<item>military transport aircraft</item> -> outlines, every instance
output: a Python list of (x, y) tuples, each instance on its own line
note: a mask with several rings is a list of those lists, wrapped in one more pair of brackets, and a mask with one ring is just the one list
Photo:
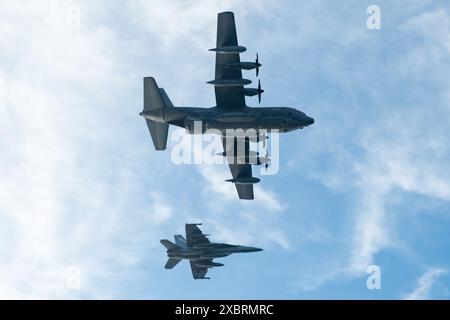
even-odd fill
[(171, 269), (177, 265), (181, 260), (186, 259), (190, 261), (192, 273), (194, 279), (210, 279), (205, 276), (209, 268), (224, 266), (223, 264), (212, 261), (215, 258), (225, 257), (233, 253), (241, 253), (262, 251), (262, 249), (251, 247), (218, 243), (211, 243), (198, 227), (199, 224), (185, 224), (186, 239), (181, 235), (174, 235), (175, 243), (165, 239), (160, 241), (167, 249), (167, 254), (169, 258), (165, 266), (166, 269)]
[[(250, 151), (250, 142), (267, 141), (266, 133), (279, 132), (287, 132), (306, 127), (314, 123), (314, 119), (293, 108), (285, 107), (250, 107), (246, 105), (245, 96), (253, 96), (257, 95), (260, 101), (263, 91), (259, 82), (258, 88), (244, 88), (244, 85), (251, 84), (250, 80), (242, 78), (242, 70), (256, 69), (257, 76), (261, 65), (257, 55), (256, 62), (241, 62), (239, 54), (247, 50), (238, 44), (234, 16), (233, 12), (223, 12), (218, 14), (217, 39), (216, 47), (209, 50), (216, 53), (215, 79), (208, 82), (215, 87), (216, 106), (210, 108), (188, 107), (174, 107), (164, 89), (158, 87), (154, 78), (150, 77), (144, 78), (144, 110), (139, 114), (145, 118), (156, 150), (166, 150), (169, 124), (184, 128), (191, 134), (203, 134), (208, 130), (213, 129), (221, 135), (224, 151), (219, 154), (227, 158), (233, 178), (225, 181), (235, 184), (240, 199), (254, 199), (253, 184), (258, 183), (259, 179), (252, 176), (252, 164), (257, 165), (263, 164), (267, 167), (270, 160), (268, 156), (259, 156), (258, 152)], [(200, 122), (200, 126), (195, 125)]]

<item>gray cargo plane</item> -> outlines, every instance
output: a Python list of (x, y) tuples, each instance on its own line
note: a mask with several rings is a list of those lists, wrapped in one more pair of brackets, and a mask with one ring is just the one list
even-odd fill
[(181, 260), (186, 259), (190, 261), (192, 273), (194, 279), (210, 279), (205, 276), (209, 268), (224, 266), (223, 264), (212, 261), (215, 258), (225, 257), (234, 253), (241, 253), (262, 251), (262, 249), (252, 247), (219, 243), (211, 243), (198, 227), (199, 224), (185, 224), (186, 239), (181, 235), (174, 235), (175, 243), (165, 239), (160, 241), (167, 249), (167, 254), (169, 258), (165, 266), (166, 269), (171, 269), (177, 265)]
[[(209, 50), (216, 53), (215, 79), (208, 82), (215, 87), (216, 106), (210, 108), (190, 107), (174, 107), (163, 88), (159, 88), (154, 78), (150, 77), (144, 78), (144, 110), (140, 113), (145, 119), (156, 150), (166, 150), (169, 124), (184, 128), (191, 134), (203, 134), (208, 130), (213, 129), (221, 135), (224, 151), (219, 154), (227, 158), (233, 178), (225, 181), (235, 184), (240, 199), (254, 199), (253, 184), (258, 183), (259, 179), (252, 176), (252, 164), (268, 166), (270, 159), (267, 155), (262, 157), (256, 151), (250, 151), (250, 142), (265, 142), (267, 138), (266, 133), (277, 132), (287, 132), (301, 129), (314, 123), (314, 119), (293, 108), (285, 107), (250, 107), (246, 105), (245, 96), (257, 96), (260, 102), (263, 91), (259, 82), (258, 88), (244, 88), (244, 85), (251, 84), (250, 80), (242, 78), (242, 70), (256, 69), (257, 76), (261, 65), (257, 55), (256, 62), (241, 62), (239, 54), (247, 50), (238, 44), (234, 16), (232, 12), (218, 13), (217, 38), (216, 48)], [(235, 134), (236, 130), (251, 131), (252, 135), (229, 136), (230, 130)], [(238, 150), (244, 150), (243, 154), (239, 154)], [(200, 122), (200, 126), (195, 125)]]

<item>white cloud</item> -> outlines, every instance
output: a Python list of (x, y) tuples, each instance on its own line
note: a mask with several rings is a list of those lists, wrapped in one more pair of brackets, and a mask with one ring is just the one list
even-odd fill
[(362, 141), (365, 152), (365, 158), (354, 165), (358, 176), (357, 184), (360, 189), (360, 202), (356, 220), (351, 268), (363, 272), (365, 268), (373, 262), (374, 255), (381, 249), (392, 246), (396, 246), (395, 231), (389, 226), (393, 224), (393, 213), (387, 212), (386, 201), (393, 190), (401, 190), (410, 193), (420, 194), (430, 198), (450, 200), (450, 177), (446, 169), (449, 149), (438, 141), (444, 136), (440, 129), (431, 129), (426, 132), (418, 131), (423, 125), (420, 111), (409, 112), (409, 119), (407, 120), (402, 116), (396, 116), (393, 111), (390, 120), (384, 120), (377, 130), (369, 131)]
[(163, 200), (160, 194), (153, 192), (152, 191), (151, 195), (153, 198), (153, 203), (150, 215), (150, 219), (156, 224), (160, 224), (165, 222), (172, 217), (173, 213), (172, 212), (172, 208), (167, 202)]
[[(213, 197), (210, 201), (218, 201), (219, 199), (218, 195), (220, 195), (220, 203), (223, 204), (229, 202), (236, 204), (239, 204), (243, 207), (249, 207), (249, 201), (244, 201), (239, 199), (234, 184), (224, 181), (230, 179), (231, 173), (227, 165), (225, 163), (223, 167), (215, 166), (202, 166), (199, 168), (200, 172), (206, 181), (205, 182), (205, 192), (209, 194), (212, 192)], [(275, 193), (258, 185), (254, 187), (255, 199), (251, 203), (252, 207), (257, 206), (271, 212), (283, 211), (284, 207), (277, 198)]]
[[(203, 176), (204, 180), (203, 196), (206, 200), (204, 204), (210, 212), (215, 212), (214, 219), (206, 218), (209, 224), (214, 226), (216, 236), (223, 241), (235, 243), (266, 245), (276, 244), (283, 248), (288, 249), (292, 246), (285, 232), (281, 229), (280, 222), (281, 215), (285, 207), (280, 201), (275, 193), (260, 186), (254, 187), (255, 199), (250, 201), (239, 199), (234, 184), (224, 181), (230, 179), (231, 173), (227, 164), (222, 165), (203, 165), (198, 167), (199, 172)], [(202, 152), (198, 147), (194, 152)], [(236, 221), (241, 221), (237, 226)], [(230, 219), (231, 214), (235, 217)]]
[[(213, 101), (212, 89), (190, 84), (209, 80), (213, 72), (213, 58), (205, 49), (214, 46), (216, 15), (220, 10), (239, 9), (238, 26), (240, 35), (249, 37), (256, 31), (245, 27), (245, 19), (255, 12), (271, 22), (258, 35), (259, 46), (283, 50), (283, 44), (296, 45), (297, 34), (282, 34), (280, 20), (269, 16), (280, 6), (267, 7), (267, 2), (254, 1), (219, 4), (215, 1), (179, 3), (162, 1), (142, 1), (139, 5), (130, 3), (126, 9), (135, 32), (146, 30), (145, 40), (125, 37), (122, 30), (95, 22), (107, 20), (107, 2), (42, 1), (9, 3), (0, 11), (0, 37), (2, 41), (0, 53), (0, 160), (0, 256), (0, 296), (5, 298), (94, 297), (118, 296), (113, 285), (101, 287), (97, 283), (117, 277), (118, 273), (139, 263), (149, 247), (157, 245), (158, 230), (181, 214), (169, 205), (162, 190), (149, 195), (154, 186), (163, 182), (164, 170), (144, 171), (149, 166), (165, 169), (164, 165), (148, 161), (148, 149), (139, 151), (143, 145), (150, 147), (149, 136), (136, 140), (134, 121), (123, 120), (134, 112), (132, 105), (140, 103), (140, 85), (129, 85), (148, 72), (162, 77), (161, 84), (174, 83), (168, 91), (175, 101)], [(448, 69), (442, 50), (448, 50), (448, 28), (441, 27), (436, 34), (429, 32), (448, 23), (448, 14), (441, 11), (414, 19), (405, 27), (423, 31), (422, 36), (430, 40), (426, 49), (411, 52), (394, 70), (405, 72), (416, 67), (417, 74), (433, 64), (442, 90), (435, 93), (446, 99), (445, 108), (428, 109), (415, 106), (391, 120), (384, 114), (366, 126), (370, 128), (361, 141), (363, 156), (340, 168), (342, 175), (331, 184), (340, 187), (348, 182), (359, 191), (349, 262), (351, 271), (363, 270), (381, 249), (395, 245), (395, 231), (389, 228), (391, 214), (386, 207), (386, 198), (395, 188), (433, 198), (449, 200), (450, 190), (447, 166), (449, 135), (441, 133), (448, 127), (448, 96), (443, 93), (448, 85), (437, 72)], [(206, 207), (218, 210), (196, 214), (209, 222), (219, 238), (257, 245), (274, 245), (289, 249), (293, 246), (281, 223), (286, 205), (277, 193), (265, 189), (264, 181), (255, 188), (256, 200), (250, 203), (238, 201), (234, 185), (222, 181), (229, 178), (228, 166), (199, 168), (205, 184), (203, 195)], [(295, 19), (295, 24), (302, 34), (302, 45), (307, 46), (308, 40), (319, 36), (325, 39), (335, 34), (331, 24), (315, 33), (320, 24), (309, 19), (306, 28), (300, 28), (305, 20)], [(81, 292), (69, 292), (65, 285), (66, 265), (80, 265), (83, 272), (83, 285)], [(81, 29), (67, 30), (65, 19), (67, 5), (81, 3)], [(133, 62), (145, 55), (146, 59), (139, 60), (140, 76), (132, 72)], [(362, 34), (349, 32), (349, 41), (357, 41)], [(315, 18), (317, 9), (301, 13)], [(212, 64), (209, 69), (204, 67), (203, 62)], [(316, 8), (325, 10), (324, 2)], [(342, 161), (353, 160), (351, 154)], [(332, 60), (339, 67), (339, 58)], [(224, 212), (225, 205), (233, 212)], [(435, 112), (435, 117), (423, 116)]]
[[(322, 142), (309, 147), (314, 160), (318, 156), (329, 155), (329, 168), (310, 164), (311, 171), (318, 170), (310, 175), (319, 180), (327, 187), (351, 194), (353, 199), (349, 214), (351, 220), (348, 255), (342, 263), (327, 281), (338, 275), (362, 276), (369, 264), (377, 263), (376, 255), (385, 248), (399, 249), (409, 246), (399, 236), (398, 221), (410, 212), (403, 210), (399, 212), (389, 204), (393, 194), (412, 195), (416, 194), (432, 200), (450, 201), (450, 177), (448, 167), (450, 149), (447, 142), (450, 138), (448, 127), (450, 105), (447, 92), (450, 82), (447, 76), (450, 66), (448, 62), (449, 24), (447, 9), (438, 9), (433, 11), (422, 13), (408, 20), (396, 30), (383, 36), (407, 37), (405, 43), (386, 48), (379, 44), (374, 47), (376, 52), (389, 52), (389, 58), (379, 65), (377, 59), (373, 65), (355, 64), (354, 68), (341, 61), (351, 53), (332, 52), (333, 60), (324, 62), (332, 75), (331, 79), (350, 97), (350, 105), (341, 110), (332, 111), (333, 121), (320, 114), (323, 121), (318, 120), (314, 140)], [(398, 82), (404, 91), (390, 92), (390, 86), (396, 86)], [(323, 284), (323, 277), (317, 274), (317, 283)], [(363, 114), (368, 107), (375, 109), (366, 111), (371, 116), (366, 118)], [(372, 55), (367, 52), (367, 59), (371, 62)], [(364, 97), (355, 99), (354, 92)], [(365, 99), (370, 102), (364, 106)]]
[[(137, 190), (143, 180), (135, 171), (142, 157), (133, 150), (138, 150), (140, 142), (130, 143), (129, 128), (117, 114), (126, 117), (120, 110), (127, 110), (115, 102), (115, 88), (124, 88), (124, 82), (117, 76), (120, 60), (116, 47), (118, 40), (113, 30), (87, 22), (100, 13), (86, 2), (82, 6), (82, 29), (68, 30), (64, 23), (54, 22), (65, 15), (69, 1), (43, 1), (38, 4), (18, 3), (3, 6), (0, 15), (0, 38), (4, 39), (0, 56), (0, 81), (2, 92), (0, 99), (0, 150), (0, 221), (0, 251), (2, 258), (0, 266), (0, 298), (41, 298), (112, 297), (118, 294), (115, 289), (120, 272), (136, 264), (156, 239), (152, 232), (154, 224), (144, 210)], [(70, 291), (66, 285), (68, 265), (78, 265), (82, 271), (82, 285), (80, 290)], [(153, 216), (163, 222), (170, 216), (170, 208), (158, 199), (154, 199), (154, 209), (162, 214)]]
[(430, 299), (431, 290), (439, 278), (447, 273), (447, 269), (435, 268), (431, 268), (425, 272), (417, 281), (416, 287), (411, 293), (405, 294), (403, 298), (406, 300), (423, 300)]
[[(134, 92), (141, 84), (137, 79), (145, 75), (146, 70), (139, 70), (139, 77), (135, 72), (134, 58), (143, 55), (143, 37), (136, 40), (123, 37), (120, 27), (108, 26), (108, 2), (96, 3), (48, 0), (37, 3), (11, 3), (0, 12), (0, 36), (3, 40), (0, 52), (0, 134), (4, 137), (0, 141), (0, 204), (0, 252), (3, 260), (0, 266), (0, 298), (35, 298), (118, 297), (123, 273), (133, 269), (133, 277), (140, 276), (136, 266), (148, 257), (149, 248), (158, 246), (159, 232), (169, 222), (189, 213), (179, 213), (167, 202), (164, 188), (166, 167), (174, 167), (169, 163), (165, 164), (149, 162), (148, 155), (151, 142), (144, 124), (137, 116), (141, 90)], [(149, 45), (163, 44), (145, 54), (154, 55), (150, 62), (152, 72), (163, 69), (165, 74), (177, 74), (180, 66), (173, 66), (168, 71), (158, 58), (163, 55), (170, 64), (167, 48), (180, 43), (179, 39), (187, 34), (194, 36), (185, 46), (206, 52), (213, 68), (213, 59), (206, 49), (214, 45), (216, 13), (220, 11), (214, 1), (176, 6), (178, 14), (174, 15), (174, 3), (145, 1), (141, 4), (149, 11), (135, 12), (131, 4), (125, 9), (135, 13), (128, 17), (136, 24), (148, 25)], [(67, 266), (80, 266), (82, 281), (81, 290), (69, 291), (66, 285)], [(67, 25), (67, 8), (79, 5), (81, 26), (73, 29)], [(281, 207), (273, 194), (269, 193), (265, 204), (270, 210), (279, 211)], [(189, 89), (191, 81), (184, 79), (179, 91), (199, 96), (199, 91)], [(134, 118), (142, 127), (142, 140), (135, 137)], [(280, 237), (271, 241), (286, 246), (287, 240), (280, 230)], [(187, 56), (194, 63), (184, 68), (194, 68), (198, 74), (195, 61), (196, 51)], [(255, 6), (236, 2), (232, 7), (241, 6), (254, 10)], [(212, 32), (196, 32), (210, 23)], [(226, 193), (217, 193), (218, 183), (213, 192), (218, 199)], [(126, 56), (132, 47), (132, 56)], [(186, 77), (194, 72), (184, 72)], [(235, 190), (229, 193), (236, 197)], [(152, 170), (146, 170), (150, 163)], [(245, 235), (244, 228), (239, 233)]]

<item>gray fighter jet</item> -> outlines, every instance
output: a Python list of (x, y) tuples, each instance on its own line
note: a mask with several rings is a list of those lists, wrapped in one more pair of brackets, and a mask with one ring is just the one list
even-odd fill
[[(227, 158), (233, 178), (225, 181), (235, 184), (240, 199), (254, 199), (253, 184), (258, 183), (259, 179), (252, 176), (252, 164), (268, 166), (270, 159), (267, 154), (261, 157), (257, 152), (250, 150), (250, 142), (265, 142), (267, 138), (266, 134), (274, 131), (285, 132), (301, 129), (314, 123), (314, 119), (293, 108), (285, 107), (250, 107), (246, 105), (245, 96), (257, 96), (260, 102), (263, 91), (259, 82), (258, 88), (244, 88), (244, 85), (251, 84), (250, 80), (242, 78), (242, 70), (256, 69), (257, 76), (261, 65), (257, 55), (256, 62), (241, 62), (239, 54), (245, 51), (245, 47), (238, 45), (234, 16), (232, 12), (218, 13), (217, 38), (216, 48), (209, 50), (216, 53), (215, 79), (208, 82), (215, 87), (216, 106), (210, 108), (188, 107), (174, 107), (163, 88), (159, 88), (153, 77), (144, 78), (144, 110), (139, 114), (145, 118), (156, 150), (166, 150), (169, 124), (184, 128), (191, 134), (202, 134), (212, 128), (222, 136), (224, 151), (219, 154)], [(235, 136), (239, 130), (252, 133)], [(233, 131), (233, 137), (228, 133)]]
[(215, 258), (225, 257), (233, 253), (255, 252), (263, 250), (261, 249), (252, 247), (219, 243), (211, 243), (198, 227), (199, 224), (185, 224), (186, 239), (181, 235), (174, 235), (175, 243), (165, 239), (160, 241), (167, 249), (167, 254), (169, 258), (165, 266), (166, 269), (171, 269), (177, 265), (181, 260), (186, 259), (190, 261), (192, 273), (194, 279), (210, 279), (205, 276), (209, 268), (224, 266), (222, 263), (213, 262), (214, 257)]

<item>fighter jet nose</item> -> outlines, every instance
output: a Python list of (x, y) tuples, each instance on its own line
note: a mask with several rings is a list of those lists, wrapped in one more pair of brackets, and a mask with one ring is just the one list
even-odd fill
[(253, 247), (248, 247), (244, 248), (247, 249), (244, 251), (251, 252), (258, 252), (263, 250), (264, 249)]
[(308, 121), (308, 125), (311, 125), (315, 123), (313, 122), (315, 122), (313, 118), (309, 117)]

